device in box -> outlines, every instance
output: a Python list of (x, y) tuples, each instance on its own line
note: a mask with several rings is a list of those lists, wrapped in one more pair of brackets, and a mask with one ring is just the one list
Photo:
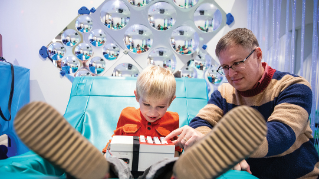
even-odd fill
[(165, 142), (164, 137), (157, 138), (159, 137), (142, 136), (138, 137), (139, 136), (113, 136), (110, 145), (110, 151), (112, 155), (124, 160), (129, 166), (132, 171), (145, 171), (149, 167), (159, 161), (166, 158), (174, 158), (175, 150), (175, 146), (170, 140)]

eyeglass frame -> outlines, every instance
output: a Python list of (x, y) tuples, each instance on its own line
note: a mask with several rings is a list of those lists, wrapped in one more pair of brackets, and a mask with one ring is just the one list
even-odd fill
[[(235, 72), (237, 70), (233, 69), (234, 64), (235, 66), (238, 65), (241, 63), (245, 64), (243, 63), (252, 55), (250, 54), (254, 54), (253, 53), (256, 49), (255, 47), (255, 49), (251, 51), (249, 55), (243, 60), (242, 61), (234, 62), (233, 65), (227, 67), (229, 68), (227, 69), (228, 71), (231, 67)], [(223, 66), (220, 66), (217, 70), (218, 73), (222, 75), (226, 75), (225, 74), (223, 71), (223, 69), (224, 71)], [(236, 65), (235, 64), (236, 62)]]

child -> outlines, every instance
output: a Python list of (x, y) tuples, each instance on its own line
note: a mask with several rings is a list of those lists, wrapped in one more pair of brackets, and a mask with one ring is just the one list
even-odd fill
[[(122, 110), (118, 121), (116, 130), (114, 131), (114, 135), (140, 136), (140, 135), (156, 137), (165, 137), (172, 131), (179, 127), (179, 117), (177, 113), (166, 111), (175, 98), (176, 86), (176, 82), (174, 76), (169, 70), (156, 66), (149, 66), (138, 76), (136, 84), (136, 89), (134, 92), (136, 100), (139, 104), (140, 108), (128, 107)], [(176, 147), (175, 150), (175, 156), (179, 156), (178, 152), (182, 152), (182, 148)], [(103, 150), (104, 156), (108, 148), (110, 141)]]

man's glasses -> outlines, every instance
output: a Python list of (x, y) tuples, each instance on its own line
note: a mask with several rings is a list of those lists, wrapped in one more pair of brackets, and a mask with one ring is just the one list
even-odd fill
[(230, 67), (231, 68), (235, 71), (240, 71), (244, 69), (245, 69), (245, 65), (244, 63), (256, 49), (252, 50), (250, 54), (243, 60), (242, 61), (234, 62), (233, 65), (229, 66), (228, 65), (222, 66), (219, 67), (217, 71), (219, 74), (224, 75), (229, 72)]

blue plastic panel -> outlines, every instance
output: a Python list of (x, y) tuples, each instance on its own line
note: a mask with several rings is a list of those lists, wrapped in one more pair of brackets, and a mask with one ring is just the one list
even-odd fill
[[(26, 68), (14, 65), (14, 90), (11, 108), (11, 121), (5, 121), (0, 116), (0, 135), (7, 134), (11, 140), (11, 147), (8, 148), (8, 155), (9, 157), (22, 154), (30, 150), (21, 142), (21, 141), (17, 136), (14, 130), (13, 125), (14, 119), (18, 110), (26, 104), (30, 102), (30, 70)], [(4, 62), (0, 62), (0, 75), (1, 73), (0, 82), (0, 93), (1, 95), (0, 100), (0, 104), (2, 111), (4, 115), (7, 119), (9, 118), (8, 103), (10, 93), (12, 78), (11, 72), (11, 68), (10, 64)]]
[(188, 123), (198, 114), (199, 110), (203, 108), (207, 103), (207, 99), (187, 99), (187, 109), (188, 115), (187, 117)]
[(186, 89), (186, 97), (188, 98), (203, 99), (207, 99), (207, 89), (205, 79), (187, 78), (182, 78), (186, 81), (184, 82)]
[(189, 124), (187, 118), (188, 116), (188, 112), (186, 107), (187, 105), (186, 98), (176, 98), (172, 103), (170, 107), (169, 106), (168, 111), (177, 112), (179, 115), (179, 126), (182, 127), (182, 126), (187, 125)]

